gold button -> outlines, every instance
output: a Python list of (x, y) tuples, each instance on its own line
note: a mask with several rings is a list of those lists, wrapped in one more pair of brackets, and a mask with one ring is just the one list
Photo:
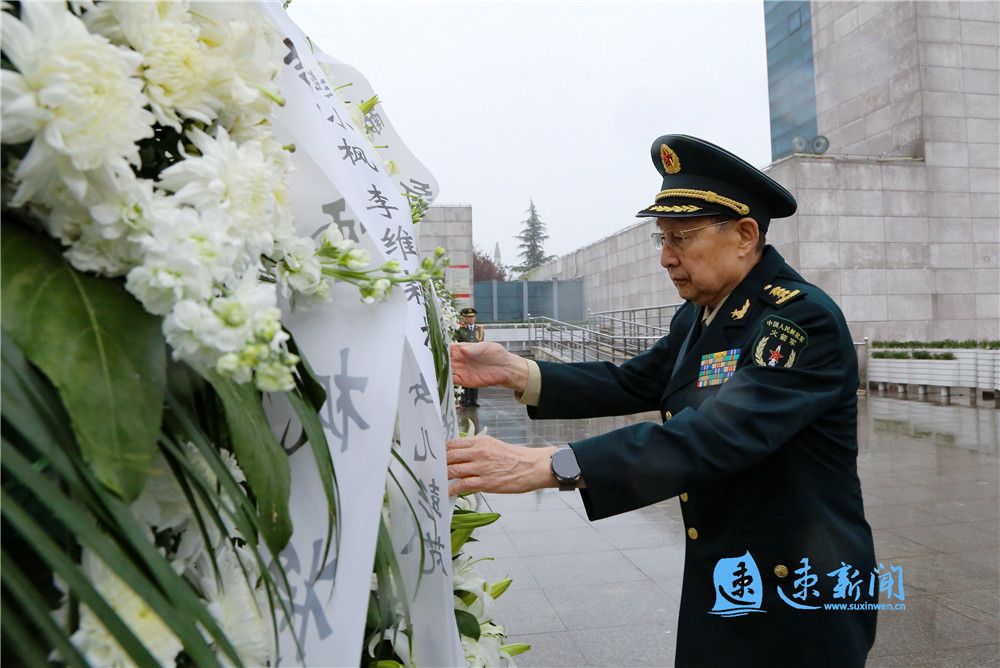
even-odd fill
[(694, 527), (690, 527), (689, 529), (688, 527), (687, 533), (690, 538), (690, 539), (695, 540), (698, 538), (698, 532)]
[(672, 414), (670, 411), (666, 411), (663, 416), (664, 417), (664, 421), (668, 421), (672, 419)]
[(780, 578), (785, 578), (788, 574), (788, 568), (782, 564), (777, 564), (773, 570), (775, 575)]
[(682, 493), (678, 496), (682, 502), (687, 502), (688, 500), (688, 494), (686, 493)]

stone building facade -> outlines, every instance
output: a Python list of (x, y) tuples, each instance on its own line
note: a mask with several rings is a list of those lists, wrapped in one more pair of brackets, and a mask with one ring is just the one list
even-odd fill
[(415, 228), (422, 257), (432, 256), (437, 247), (443, 247), (450, 259), (449, 266), (445, 272), (445, 283), (461, 305), (471, 304), (473, 251), (472, 226), (472, 207), (468, 205), (436, 205), (429, 207), (422, 221)]
[[(798, 215), (772, 223), (767, 239), (811, 281), (825, 289), (842, 306), (855, 338), (929, 339), (999, 338), (1000, 326), (1000, 2), (813, 2), (804, 28), (812, 31), (817, 132), (829, 138), (830, 150), (824, 155), (789, 154), (764, 169), (789, 189), (800, 203)], [(602, 241), (565, 256), (534, 272), (532, 279), (584, 277), (587, 307), (594, 311), (669, 303), (678, 300), (647, 241), (651, 223), (642, 221)]]

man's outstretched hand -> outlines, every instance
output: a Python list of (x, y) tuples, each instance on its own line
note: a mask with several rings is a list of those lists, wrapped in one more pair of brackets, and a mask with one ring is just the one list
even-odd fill
[(485, 434), (452, 440), (447, 443), (447, 469), (449, 480), (449, 492), (451, 496), (476, 492), (509, 493), (528, 492), (547, 487), (557, 487), (558, 483), (551, 471), (551, 458), (557, 447), (533, 448), (512, 445)]
[(501, 344), (494, 342), (481, 342), (479, 343), (454, 343), (450, 346), (452, 371), (455, 382), (463, 387), (476, 388), (495, 386), (502, 386), (522, 393), (527, 385), (528, 369), (526, 360), (507, 351)]

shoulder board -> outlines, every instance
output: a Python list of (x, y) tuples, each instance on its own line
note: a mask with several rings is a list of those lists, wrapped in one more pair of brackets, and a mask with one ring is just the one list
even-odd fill
[(799, 287), (795, 287), (794, 283), (792, 287), (786, 287), (775, 284), (766, 284), (763, 289), (762, 300), (776, 307), (781, 307), (804, 296), (806, 293)]

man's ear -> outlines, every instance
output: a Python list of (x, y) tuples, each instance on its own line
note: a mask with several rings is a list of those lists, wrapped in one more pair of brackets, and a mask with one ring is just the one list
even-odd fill
[(738, 253), (740, 258), (756, 253), (757, 245), (760, 233), (757, 221), (749, 217), (745, 217), (736, 221), (736, 229), (739, 235)]

